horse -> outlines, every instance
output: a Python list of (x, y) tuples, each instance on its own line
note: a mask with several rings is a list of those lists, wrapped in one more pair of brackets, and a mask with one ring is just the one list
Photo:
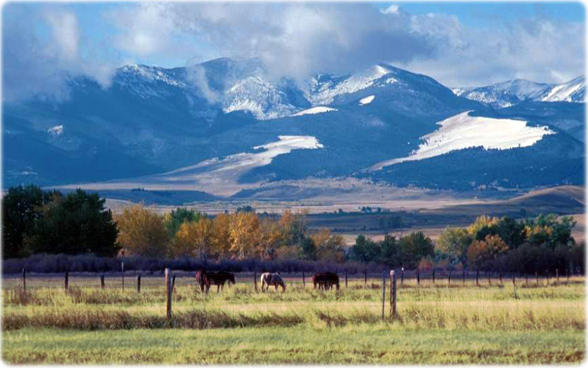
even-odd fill
[(276, 291), (279, 285), (280, 286), (282, 287), (282, 292), (285, 292), (286, 286), (280, 275), (277, 273), (264, 272), (266, 273), (262, 273), (260, 278), (261, 284), (261, 290), (263, 291), (267, 290), (271, 285), (275, 286)]
[(330, 289), (335, 284), (338, 291), (340, 287), (339, 284), (339, 278), (336, 273), (328, 272), (322, 273), (317, 273), (313, 276), (312, 280), (313, 280), (315, 290), (318, 284), (320, 290), (322, 288), (326, 290)]
[(224, 289), (224, 285), (228, 280), (229, 286), (235, 283), (235, 279), (234, 274), (222, 271), (216, 272), (208, 272), (204, 270), (201, 270), (196, 273), (196, 277), (197, 281), (201, 289), (204, 293), (205, 286), (207, 294), (211, 285), (217, 285), (217, 292)]

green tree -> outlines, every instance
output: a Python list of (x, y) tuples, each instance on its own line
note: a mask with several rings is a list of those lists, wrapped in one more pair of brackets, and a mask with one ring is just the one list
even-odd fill
[(518, 247), (524, 243), (525, 239), (525, 227), (524, 223), (515, 220), (509, 217), (502, 217), (496, 226), (496, 234), (508, 245), (510, 249), (514, 249)]
[(351, 247), (350, 254), (350, 260), (366, 263), (374, 261), (379, 260), (381, 253), (381, 249), (379, 244), (368, 238), (363, 235), (359, 235), (356, 239), (355, 244)]
[(467, 230), (462, 228), (447, 227), (439, 237), (437, 241), (437, 248), (441, 251), (449, 256), (450, 260), (453, 264), (460, 263), (465, 265), (467, 258), (467, 250), (472, 240)]
[(423, 232), (414, 232), (401, 238), (399, 242), (400, 243), (402, 264), (406, 267), (410, 269), (416, 268), (420, 260), (425, 257), (434, 257), (434, 247), (430, 238), (425, 236)]
[(390, 235), (386, 235), (380, 245), (381, 250), (380, 255), (380, 262), (387, 265), (391, 267), (396, 267), (402, 265), (401, 256), (401, 250), (400, 245), (397, 241), (395, 237)]
[(168, 231), (170, 237), (174, 237), (180, 229), (181, 225), (185, 222), (198, 222), (201, 218), (205, 218), (206, 215), (196, 211), (185, 208), (178, 208), (165, 215), (164, 220), (165, 226)]
[(100, 198), (98, 194), (90, 194), (83, 190), (79, 189), (64, 196), (55, 196), (54, 200), (44, 205), (41, 211), (43, 215), (35, 219), (32, 233), (26, 236), (24, 241), (27, 248), (33, 253), (93, 254), (101, 256), (113, 256), (118, 252), (119, 248), (116, 243), (118, 231), (110, 210), (105, 209), (105, 200)]
[(23, 257), (28, 255), (26, 250), (23, 246), (23, 240), (26, 234), (32, 232), (35, 220), (42, 216), (42, 207), (61, 194), (56, 191), (44, 191), (40, 187), (33, 185), (27, 186), (19, 186), (10, 188), (2, 200), (2, 257), (5, 259)]
[(303, 240), (301, 248), (302, 257), (301, 258), (305, 260), (316, 260), (316, 246), (312, 238), (308, 237), (307, 237)]

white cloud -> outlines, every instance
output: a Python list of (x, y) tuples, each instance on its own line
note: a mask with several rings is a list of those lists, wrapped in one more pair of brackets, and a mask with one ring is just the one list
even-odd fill
[[(92, 37), (84, 37), (85, 26), (67, 4), (10, 3), (3, 8), (3, 47), (4, 99), (19, 98), (42, 93), (57, 98), (67, 98), (67, 76), (88, 75), (105, 87), (110, 84), (117, 60), (136, 62), (171, 59), (185, 65), (218, 57), (259, 58), (272, 78), (288, 77), (301, 80), (316, 72), (348, 73), (367, 68), (379, 62), (387, 62), (432, 76), (448, 86), (478, 86), (514, 78), (523, 78), (541, 82), (560, 82), (584, 73), (584, 24), (543, 18), (521, 19), (487, 28), (474, 28), (463, 25), (456, 16), (440, 14), (411, 15), (396, 3), (382, 10), (368, 3), (168, 3), (145, 2), (111, 6), (105, 16), (95, 15), (102, 21), (100, 31), (108, 30), (104, 44), (97, 45)], [(213, 102), (217, 97), (203, 74), (196, 70), (190, 75), (204, 97)], [(39, 24), (48, 29), (48, 36), (39, 36)], [(97, 32), (91, 28), (86, 32)]]
[[(77, 16), (65, 7), (11, 3), (5, 6), (3, 13), (3, 99), (8, 101), (24, 99), (34, 96), (51, 99), (62, 100), (69, 97), (68, 78), (84, 75), (94, 79), (104, 87), (110, 85), (114, 69), (109, 63), (102, 62), (97, 58), (85, 58), (81, 56), (81, 37)], [(39, 27), (49, 32), (38, 32)], [(90, 52), (89, 56), (94, 56), (95, 52)]]

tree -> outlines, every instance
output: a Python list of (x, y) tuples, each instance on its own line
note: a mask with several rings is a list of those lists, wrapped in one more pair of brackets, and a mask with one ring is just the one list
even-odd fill
[(416, 268), (421, 259), (428, 256), (433, 257), (434, 253), (434, 247), (430, 238), (425, 236), (423, 232), (414, 232), (401, 238), (400, 239), (401, 257), (403, 265), (408, 268)]
[(260, 224), (259, 219), (255, 213), (251, 212), (240, 212), (232, 217), (230, 236), (230, 251), (232, 258), (238, 259), (259, 258), (261, 255), (259, 251), (261, 241)]
[(212, 239), (212, 221), (209, 219), (204, 217), (197, 221), (185, 221), (181, 226), (171, 244), (170, 250), (171, 256), (175, 258), (182, 257), (192, 257), (197, 256), (205, 262), (210, 254)]
[(491, 265), (490, 262), (496, 259), (501, 254), (506, 253), (509, 249), (507, 244), (497, 235), (487, 235), (483, 241), (477, 240), (473, 241), (467, 252), (468, 265), (473, 266), (477, 269), (482, 268), (486, 268)]
[(232, 222), (231, 215), (222, 213), (216, 216), (212, 221), (211, 248), (211, 252), (215, 258), (229, 257), (229, 251), (231, 244), (231, 224)]
[(380, 245), (381, 251), (380, 258), (380, 262), (387, 265), (391, 267), (396, 267), (402, 265), (401, 256), (401, 251), (400, 244), (397, 242), (395, 237), (390, 235), (386, 235)]
[(525, 224), (525, 231), (526, 241), (532, 245), (548, 247), (548, 248), (553, 249), (558, 245), (572, 246), (575, 242), (572, 236), (572, 230), (576, 223), (570, 216), (564, 216), (559, 219), (556, 215), (552, 214), (547, 215), (540, 215), (535, 219), (528, 219)]
[(508, 245), (510, 249), (514, 249), (518, 247), (524, 243), (525, 239), (525, 225), (521, 222), (519, 222), (509, 217), (502, 217), (496, 226), (496, 232), (504, 242)]
[(165, 226), (168, 231), (170, 237), (174, 237), (179, 230), (181, 225), (185, 222), (198, 222), (201, 218), (206, 217), (206, 215), (196, 211), (183, 208), (177, 208), (176, 210), (172, 210), (167, 214), (164, 217)]
[(113, 256), (120, 250), (116, 243), (118, 231), (110, 210), (105, 209), (105, 200), (100, 198), (98, 194), (90, 194), (83, 190), (78, 189), (64, 196), (55, 196), (54, 200), (44, 205), (41, 211), (43, 215), (35, 219), (32, 233), (26, 236), (24, 240), (26, 246), (34, 253), (92, 254), (103, 256)]
[(44, 191), (40, 187), (34, 185), (11, 187), (2, 200), (2, 259), (22, 257), (29, 255), (23, 246), (23, 240), (26, 233), (30, 233), (33, 228), (35, 220), (42, 216), (42, 207), (62, 194), (56, 191)]
[(469, 234), (473, 240), (484, 240), (487, 235), (497, 235), (497, 227), (499, 220), (498, 218), (484, 215), (478, 217), (467, 229)]
[(366, 263), (374, 261), (379, 260), (381, 253), (381, 249), (379, 244), (368, 238), (363, 235), (359, 235), (356, 239), (355, 245), (352, 246), (350, 252), (350, 260)]
[(324, 261), (340, 263), (344, 261), (345, 257), (345, 253), (343, 247), (345, 244), (344, 239), (338, 235), (331, 235), (330, 229), (323, 228), (317, 233), (312, 235), (312, 239), (316, 247), (316, 251), (317, 259)]
[(467, 258), (467, 250), (472, 240), (467, 230), (462, 228), (447, 227), (439, 237), (437, 241), (437, 248), (449, 256), (452, 263), (455, 264), (459, 262), (463, 265), (465, 265)]
[(303, 241), (301, 251), (301, 258), (305, 260), (316, 260), (316, 246), (312, 238), (306, 237)]
[(148, 210), (141, 203), (133, 206), (125, 208), (121, 214), (115, 217), (118, 225), (119, 230), (118, 243), (123, 246), (126, 251), (133, 255), (137, 255), (149, 257), (163, 257), (168, 253), (169, 239), (169, 235), (161, 216)]

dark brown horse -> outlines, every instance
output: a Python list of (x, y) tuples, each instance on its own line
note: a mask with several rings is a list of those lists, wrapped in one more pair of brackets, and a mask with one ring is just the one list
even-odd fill
[(211, 285), (217, 285), (217, 293), (224, 288), (224, 284), (229, 281), (229, 285), (231, 284), (235, 284), (235, 279), (234, 274), (227, 272), (222, 271), (216, 272), (210, 272), (205, 270), (201, 270), (196, 273), (196, 279), (203, 293), (206, 287), (206, 293), (208, 293)]
[(339, 278), (336, 273), (328, 272), (324, 272), (322, 273), (316, 273), (312, 279), (314, 286), (315, 290), (318, 284), (320, 290), (321, 288), (326, 290), (330, 289), (334, 284), (339, 291)]

